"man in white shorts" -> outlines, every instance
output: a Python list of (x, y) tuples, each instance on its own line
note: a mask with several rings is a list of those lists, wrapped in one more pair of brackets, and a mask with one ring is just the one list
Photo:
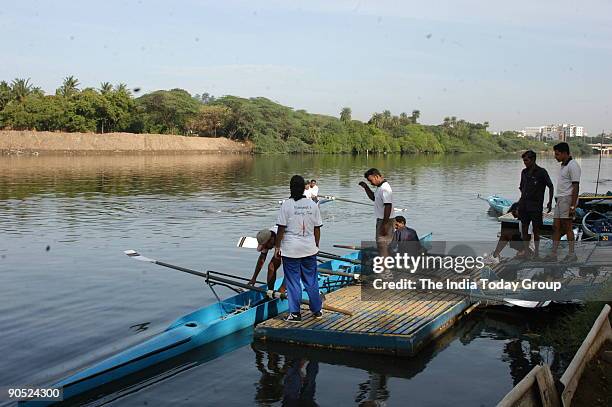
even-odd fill
[(372, 168), (364, 173), (364, 177), (376, 188), (375, 192), (370, 189), (366, 183), (362, 181), (359, 184), (364, 190), (370, 200), (374, 201), (374, 210), (376, 218), (376, 229), (375, 238), (380, 256), (388, 256), (388, 247), (393, 237), (394, 225), (393, 193), (389, 183), (383, 176), (378, 169)]
[(553, 247), (552, 252), (544, 259), (548, 261), (556, 261), (559, 243), (562, 236), (566, 234), (569, 245), (569, 250), (568, 254), (562, 261), (571, 263), (578, 261), (574, 251), (574, 243), (575, 239), (572, 228), (572, 222), (575, 215), (579, 191), (579, 185), (581, 174), (581, 169), (577, 162), (571, 157), (568, 143), (563, 142), (557, 144), (553, 147), (555, 158), (561, 165), (558, 177), (556, 190), (557, 194), (556, 199), (556, 206), (554, 211), (553, 238)]

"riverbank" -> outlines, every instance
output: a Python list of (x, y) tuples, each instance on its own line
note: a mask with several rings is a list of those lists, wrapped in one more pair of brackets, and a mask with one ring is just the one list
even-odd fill
[(233, 141), (223, 137), (216, 138), (190, 137), (176, 135), (158, 134), (107, 133), (100, 134), (94, 133), (77, 133), (55, 132), (20, 131), (0, 130), (0, 154), (97, 154), (122, 153), (251, 153), (253, 149), (251, 143)]

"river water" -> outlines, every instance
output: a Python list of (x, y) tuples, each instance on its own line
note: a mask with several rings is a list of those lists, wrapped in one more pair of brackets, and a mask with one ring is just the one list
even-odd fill
[[(274, 224), (279, 200), (288, 195), (288, 181), (294, 173), (318, 179), (321, 193), (365, 202), (363, 191), (357, 185), (367, 167), (379, 167), (391, 183), (397, 205), (408, 210), (402, 213), (421, 235), (433, 231), (435, 240), (496, 240), (499, 224), (487, 211), (487, 203), (476, 198), (477, 193), (517, 197), (521, 161), (519, 156), (490, 157), (478, 155), (429, 156), (312, 156), (180, 155), (174, 156), (0, 157), (0, 386), (46, 384), (164, 329), (173, 319), (216, 300), (199, 278), (128, 259), (122, 252), (129, 248), (165, 261), (197, 269), (214, 269), (250, 277), (257, 255), (253, 250), (235, 248), (237, 239)], [(151, 380), (137, 391), (110, 394), (97, 401), (116, 405), (278, 405), (295, 397), (295, 382), (310, 384), (297, 389), (304, 405), (373, 405), (464, 406), (493, 405), (537, 363), (554, 357), (554, 351), (530, 346), (529, 336), (555, 321), (556, 310), (524, 311), (497, 309), (477, 313), (464, 320), (414, 359), (400, 359), (272, 345), (251, 344), (251, 332), (241, 332), (215, 347), (234, 350), (219, 357), (208, 349), (193, 353), (189, 368)], [(322, 250), (340, 252), (332, 244), (354, 244), (371, 239), (374, 232), (372, 208), (338, 201), (323, 206)], [(581, 191), (595, 191), (598, 161), (596, 157), (578, 158), (583, 171)], [(558, 165), (550, 156), (539, 160), (555, 181)], [(611, 178), (612, 159), (603, 159), (600, 178)], [(612, 188), (604, 182), (599, 191)]]

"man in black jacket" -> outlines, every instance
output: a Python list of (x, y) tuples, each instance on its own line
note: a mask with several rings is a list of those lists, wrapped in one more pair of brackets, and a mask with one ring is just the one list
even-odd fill
[[(522, 170), (520, 185), (521, 197), (518, 203), (518, 208), (519, 218), (521, 222), (523, 236), (529, 236), (529, 224), (532, 224), (534, 240), (534, 257), (539, 258), (539, 252), (540, 228), (543, 222), (543, 208), (544, 196), (546, 187), (549, 187), (549, 199), (547, 205), (547, 213), (551, 212), (554, 193), (554, 187), (547, 171), (536, 164), (536, 152), (529, 150), (522, 154), (522, 158), (526, 168)], [(528, 255), (529, 241), (525, 241), (522, 256), (527, 257)]]

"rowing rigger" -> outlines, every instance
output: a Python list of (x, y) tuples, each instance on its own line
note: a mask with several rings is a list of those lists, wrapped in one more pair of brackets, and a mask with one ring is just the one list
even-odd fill
[[(262, 293), (268, 298), (273, 299), (278, 299), (287, 300), (286, 293), (243, 283), (235, 280), (236, 278), (241, 279), (242, 278), (210, 270), (205, 273), (175, 265), (155, 260), (141, 255), (136, 250), (127, 250), (123, 252), (131, 258), (138, 260), (155, 264), (205, 278), (206, 284), (219, 284), (227, 286), (234, 286), (246, 290), (250, 290)], [(336, 307), (323, 304), (323, 309), (348, 315), (352, 315), (352, 312)], [(301, 304), (309, 305), (309, 300), (302, 299)], [(348, 273), (342, 273), (348, 276)]]

